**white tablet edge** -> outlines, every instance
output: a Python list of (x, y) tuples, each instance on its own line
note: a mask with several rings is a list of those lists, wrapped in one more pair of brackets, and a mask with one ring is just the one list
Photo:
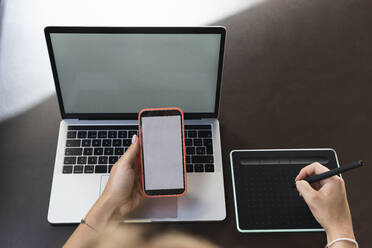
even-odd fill
[(324, 229), (323, 228), (319, 228), (297, 229), (253, 229), (245, 230), (240, 228), (239, 225), (237, 206), (236, 194), (235, 185), (234, 173), (232, 155), (235, 152), (242, 152), (246, 151), (250, 152), (251, 150), (252, 152), (259, 151), (257, 152), (264, 151), (299, 151), (320, 150), (332, 150), (335, 155), (335, 156), (337, 167), (339, 167), (339, 164), (337, 154), (335, 150), (331, 148), (301, 148), (299, 149), (246, 149), (232, 150), (230, 153), (230, 161), (232, 180), (233, 190), (234, 200), (234, 204), (236, 223), (237, 230), (242, 233), (256, 233), (277, 232), (317, 232), (324, 231)]

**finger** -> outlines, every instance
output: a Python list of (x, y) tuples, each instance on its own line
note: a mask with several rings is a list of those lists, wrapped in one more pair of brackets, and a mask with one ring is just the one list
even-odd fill
[(143, 196), (142, 196), (141, 192), (135, 192), (135, 196), (134, 194), (132, 198), (133, 202), (133, 205), (137, 207), (142, 201), (143, 200)]
[[(123, 157), (124, 164), (130, 164), (130, 165), (134, 172), (133, 181), (134, 179), (133, 185), (132, 192), (132, 196), (133, 198), (137, 191), (141, 193), (142, 189), (142, 179), (141, 175), (142, 173), (140, 165), (140, 161), (138, 157), (139, 152), (138, 151), (137, 158), (133, 161), (129, 162)], [(138, 141), (134, 140), (135, 141), (133, 144), (134, 146), (136, 142), (139, 143)], [(127, 153), (126, 153), (122, 156), (126, 156)], [(129, 149), (128, 147), (128, 151), (129, 153)]]
[(135, 184), (139, 184), (140, 186), (141, 182), (141, 174), (142, 174), (140, 161), (138, 158), (133, 164), (132, 168), (134, 169), (134, 176)]
[(137, 183), (134, 185), (133, 192), (133, 194), (131, 195), (138, 197), (138, 195), (141, 195), (142, 197), (142, 189), (141, 184)]
[(133, 166), (136, 162), (138, 160), (139, 150), (139, 144), (137, 135), (134, 135), (132, 138), (132, 143), (127, 150), (120, 158), (118, 161), (119, 164), (123, 164), (127, 166)]
[(301, 196), (303, 197), (306, 203), (310, 206), (313, 201), (315, 200), (320, 193), (313, 189), (309, 183), (303, 180), (301, 180), (296, 182), (296, 187)]
[(138, 180), (140, 179), (141, 175), (141, 165), (139, 159), (137, 159), (133, 165), (133, 168), (135, 172), (135, 179)]
[(142, 174), (141, 167), (139, 159), (138, 159), (133, 163), (132, 168), (134, 171), (134, 187), (137, 187), (141, 186), (142, 179), (141, 174)]
[(141, 178), (135, 178), (135, 181), (132, 192), (132, 198), (141, 197), (142, 197), (142, 183), (140, 179)]
[(329, 171), (330, 170), (326, 167), (317, 162), (315, 162), (301, 169), (295, 180), (296, 181), (302, 180), (306, 178), (314, 175), (323, 173), (327, 171)]
[(142, 172), (139, 164), (138, 162), (135, 167), (135, 177), (136, 183), (140, 191), (142, 188), (142, 174), (141, 176)]

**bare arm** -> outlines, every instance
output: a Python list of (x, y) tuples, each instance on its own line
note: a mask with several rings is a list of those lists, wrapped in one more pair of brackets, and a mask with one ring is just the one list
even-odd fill
[[(326, 231), (327, 239), (327, 243), (339, 238), (349, 238), (355, 240), (352, 223), (352, 220), (346, 195), (345, 184), (342, 178), (335, 176), (326, 179), (311, 185), (302, 179), (313, 175), (322, 173), (329, 170), (329, 169), (318, 163), (314, 163), (303, 168), (296, 178), (296, 185), (297, 189), (300, 193), (309, 207), (313, 215)], [(334, 248), (356, 248), (355, 244), (348, 241), (340, 241), (335, 243), (330, 247)]]
[(139, 145), (137, 136), (132, 137), (132, 144), (126, 152), (112, 168), (109, 179), (104, 191), (85, 217), (86, 224), (80, 224), (65, 244), (64, 247), (90, 247), (100, 233), (104, 231), (106, 227), (119, 224), (128, 213), (138, 206), (142, 199), (141, 192), (139, 165)]

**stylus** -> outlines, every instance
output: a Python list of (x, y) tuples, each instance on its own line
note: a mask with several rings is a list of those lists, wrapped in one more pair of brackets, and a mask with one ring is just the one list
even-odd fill
[(364, 164), (362, 160), (359, 160), (359, 161), (348, 164), (342, 166), (328, 171), (324, 173), (312, 176), (304, 179), (306, 181), (310, 184), (316, 182), (330, 177), (350, 170), (356, 168), (360, 167)]

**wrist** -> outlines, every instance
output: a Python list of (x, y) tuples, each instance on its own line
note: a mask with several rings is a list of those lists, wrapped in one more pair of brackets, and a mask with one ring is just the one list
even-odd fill
[(106, 210), (110, 212), (110, 211), (114, 213), (112, 217), (113, 220), (116, 221), (121, 221), (126, 215), (132, 211), (131, 202), (124, 203), (121, 201), (119, 201), (113, 197), (110, 196), (105, 194), (102, 194), (100, 198), (104, 203)]
[(102, 230), (103, 229), (110, 224), (118, 224), (121, 220), (119, 212), (120, 212), (120, 208), (106, 196), (102, 195), (101, 196), (96, 202), (85, 217), (85, 221), (98, 230)]
[(355, 238), (352, 226), (347, 225), (345, 226), (337, 226), (336, 228), (332, 228), (328, 230), (326, 230), (327, 238), (327, 243), (339, 238), (349, 238), (355, 240)]

